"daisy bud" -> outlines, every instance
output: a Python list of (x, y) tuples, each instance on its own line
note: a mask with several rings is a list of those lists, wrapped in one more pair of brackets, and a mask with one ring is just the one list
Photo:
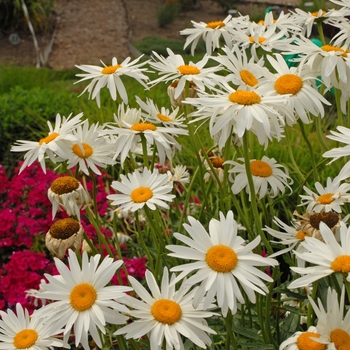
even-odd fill
[(57, 221), (51, 225), (49, 230), (46, 235), (45, 242), (47, 247), (49, 251), (60, 259), (64, 257), (67, 249), (72, 248), (74, 251), (80, 248), (82, 240), (83, 230), (82, 225), (77, 221), (71, 218), (66, 218)]
[(54, 218), (60, 206), (63, 207), (69, 216), (76, 215), (79, 220), (80, 218), (80, 209), (84, 203), (90, 202), (90, 198), (88, 194), (83, 187), (79, 181), (73, 177), (69, 176), (60, 177), (53, 181), (48, 191), (48, 197), (52, 204), (52, 218)]

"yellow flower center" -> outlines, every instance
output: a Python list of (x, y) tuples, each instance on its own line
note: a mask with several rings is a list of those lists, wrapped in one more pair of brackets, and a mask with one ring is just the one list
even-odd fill
[(151, 312), (154, 318), (159, 322), (166, 324), (171, 325), (179, 321), (182, 315), (182, 311), (181, 308), (178, 303), (175, 302), (171, 300), (165, 299), (160, 299), (155, 302), (151, 308)]
[(326, 52), (333, 52), (331, 51), (338, 52), (342, 52), (342, 56), (345, 57), (347, 57), (347, 54), (350, 53), (350, 50), (345, 50), (339, 47), (338, 47), (331, 45), (323, 45), (325, 46), (321, 46), (321, 49)]
[(324, 194), (318, 197), (317, 201), (322, 204), (328, 204), (332, 203), (334, 199), (332, 197), (335, 195), (332, 193), (326, 193), (328, 194)]
[(210, 268), (217, 272), (226, 273), (232, 271), (236, 266), (238, 262), (237, 256), (234, 250), (228, 246), (222, 245), (215, 245), (208, 250), (206, 256), (206, 262)]
[(253, 43), (257, 42), (257, 43), (261, 44), (267, 39), (264, 37), (258, 37), (258, 39), (256, 42), (255, 39), (252, 35), (251, 37), (250, 35), (249, 40), (252, 44)]
[(212, 157), (211, 159), (210, 157), (210, 162), (211, 162), (214, 168), (223, 168), (224, 160), (223, 158), (219, 157)]
[(255, 160), (250, 162), (250, 168), (253, 176), (264, 177), (268, 177), (272, 175), (273, 173), (273, 171), (270, 165), (267, 163), (263, 161), (259, 160)]
[(305, 239), (305, 235), (306, 236), (310, 237), (310, 235), (308, 232), (304, 232), (300, 230), (300, 231), (297, 232), (296, 237), (298, 239), (302, 241), (306, 240)]
[[(315, 17), (319, 17), (319, 11), (315, 11), (310, 14)], [(324, 16), (326, 13), (327, 12), (322, 10), (322, 11), (320, 16)]]
[(132, 201), (135, 203), (142, 203), (147, 201), (153, 197), (153, 193), (151, 189), (147, 187), (140, 187), (132, 191), (131, 196)]
[(160, 113), (157, 114), (158, 119), (159, 119), (164, 122), (170, 122), (173, 120), (167, 116)]
[(115, 73), (118, 69), (122, 67), (121, 65), (117, 64), (118, 65), (111, 66), (107, 66), (102, 69), (102, 74), (111, 74)]
[(261, 101), (261, 97), (256, 93), (253, 91), (237, 90), (237, 91), (230, 94), (229, 96), (229, 100), (233, 103), (235, 103), (243, 105), (250, 105), (258, 103)]
[(206, 26), (206, 28), (217, 29), (217, 28), (221, 28), (225, 27), (225, 23), (222, 21), (211, 21), (213, 22), (208, 22)]
[(76, 233), (80, 230), (80, 226), (79, 222), (71, 218), (64, 218), (66, 219), (61, 219), (52, 224), (50, 228), (50, 233), (53, 238), (59, 239), (63, 239), (63, 240), (67, 239)]
[(339, 256), (332, 262), (331, 267), (334, 271), (335, 272), (345, 273), (349, 273), (350, 271), (350, 255), (343, 255)]
[(333, 342), (337, 350), (346, 350), (350, 349), (350, 335), (345, 331), (341, 329), (336, 329), (331, 332), (330, 337), (331, 342)]
[(280, 76), (276, 81), (274, 87), (278, 94), (291, 94), (295, 95), (296, 94), (300, 91), (303, 86), (303, 82), (301, 78), (298, 76), (294, 74), (287, 74)]
[(15, 336), (13, 341), (13, 345), (14, 345), (16, 349), (26, 349), (32, 347), (36, 342), (38, 338), (38, 334), (35, 330), (31, 329), (26, 329), (19, 331)]
[(53, 181), (50, 188), (53, 193), (60, 195), (73, 192), (74, 191), (78, 188), (80, 184), (78, 180), (76, 178), (69, 176), (65, 176), (57, 178)]
[(56, 139), (59, 135), (59, 133), (55, 132), (52, 133), (46, 137), (39, 140), (39, 144), (42, 145), (43, 143), (47, 144)]
[(310, 338), (310, 337), (315, 338), (320, 338), (320, 334), (309, 332), (304, 332), (298, 337), (297, 341), (297, 345), (299, 350), (325, 350), (327, 345), (319, 343), (311, 339)]
[(133, 125), (132, 125), (130, 129), (134, 131), (141, 132), (143, 132), (147, 130), (155, 131), (157, 129), (155, 125), (151, 123), (137, 123)]
[(76, 310), (80, 312), (86, 311), (86, 310), (90, 309), (95, 302), (97, 298), (97, 293), (95, 289), (91, 284), (87, 283), (82, 283), (77, 285), (73, 288), (73, 289), (70, 294), (70, 303), (72, 307)]
[(254, 75), (253, 73), (252, 73), (248, 70), (241, 70), (240, 72), (240, 76), (243, 82), (249, 86), (254, 86), (258, 84), (258, 80), (257, 79)]
[(200, 71), (196, 66), (188, 65), (182, 65), (178, 67), (177, 66), (177, 70), (183, 75), (195, 75), (200, 73)]
[(86, 158), (90, 157), (93, 153), (93, 150), (91, 146), (85, 143), (82, 143), (83, 151), (81, 148), (78, 144), (74, 144), (72, 148), (73, 153), (77, 155), (78, 157), (82, 158)]

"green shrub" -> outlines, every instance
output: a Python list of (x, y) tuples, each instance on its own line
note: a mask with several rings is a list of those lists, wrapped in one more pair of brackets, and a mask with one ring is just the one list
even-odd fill
[[(169, 48), (175, 53), (183, 55), (184, 54), (190, 54), (191, 50), (190, 46), (186, 48), (186, 50), (183, 49), (184, 45), (184, 41), (180, 40), (168, 39), (156, 36), (146, 36), (142, 40), (132, 44), (140, 51), (145, 54), (150, 56), (153, 50), (154, 51), (164, 56), (169, 56), (165, 48)], [(204, 41), (200, 41), (196, 48), (196, 53), (202, 54), (205, 53), (205, 45)]]
[(180, 8), (179, 8), (178, 4), (172, 1), (170, 2), (166, 1), (163, 5), (158, 12), (158, 25), (162, 28), (174, 22), (178, 14)]

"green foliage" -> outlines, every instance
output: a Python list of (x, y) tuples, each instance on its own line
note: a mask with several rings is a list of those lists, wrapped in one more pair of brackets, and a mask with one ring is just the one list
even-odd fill
[[(12, 31), (18, 29), (22, 29), (27, 27), (27, 22), (23, 10), (21, 0), (0, 0), (0, 31)], [(53, 4), (53, 0), (26, 0), (25, 3), (28, 9), (30, 19), (36, 31), (44, 32), (51, 29), (52, 23)]]
[(179, 10), (179, 6), (174, 2), (169, 2), (167, 1), (160, 9), (158, 13), (158, 23), (161, 28), (165, 27), (170, 24), (174, 22), (178, 14)]
[[(175, 53), (183, 55), (184, 54), (190, 54), (190, 46), (186, 48), (186, 50), (183, 49), (184, 45), (184, 41), (164, 38), (156, 36), (145, 36), (142, 40), (137, 42), (133, 44), (139, 51), (145, 54), (150, 56), (153, 50), (154, 51), (164, 56), (169, 56), (165, 48), (169, 48)], [(204, 40), (198, 43), (196, 49), (196, 53), (200, 54), (201, 59), (205, 51), (205, 45)]]
[(233, 9), (239, 3), (235, 0), (214, 0), (212, 1), (218, 4), (218, 5), (222, 7), (223, 11), (227, 12), (229, 9)]

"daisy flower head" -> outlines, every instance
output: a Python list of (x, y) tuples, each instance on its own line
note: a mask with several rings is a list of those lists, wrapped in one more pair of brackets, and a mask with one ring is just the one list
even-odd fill
[(247, 56), (246, 51), (242, 50), (238, 45), (233, 45), (232, 50), (226, 46), (221, 49), (226, 54), (213, 57), (213, 59), (221, 64), (228, 72), (226, 77), (227, 82), (230, 82), (236, 86), (240, 89), (249, 90), (249, 88), (256, 86), (264, 77), (264, 73), (266, 69), (264, 66), (264, 60), (260, 59), (257, 63), (254, 62), (254, 58), (252, 57), (248, 60)]
[(270, 83), (273, 84), (273, 89), (277, 95), (289, 95), (285, 109), (293, 111), (292, 116), (290, 113), (286, 115), (286, 121), (290, 126), (296, 122), (295, 114), (301, 119), (303, 123), (307, 124), (311, 122), (309, 114), (316, 116), (324, 117), (324, 104), (329, 105), (331, 104), (319, 93), (315, 87), (315, 73), (305, 66), (290, 67), (289, 68), (285, 60), (280, 54), (276, 54), (274, 58), (268, 54), (267, 59), (277, 72), (275, 74), (271, 73), (268, 76)]
[(69, 345), (54, 337), (62, 332), (62, 329), (54, 324), (38, 317), (35, 311), (30, 317), (28, 311), (29, 310), (23, 308), (18, 302), (16, 305), (16, 313), (9, 309), (5, 312), (0, 310), (0, 344), (1, 349), (8, 350), (22, 349), (31, 350), (47, 350), (55, 348), (53, 347), (65, 348), (69, 348)]
[(197, 86), (192, 82), (189, 83), (189, 86), (188, 91), (182, 90), (182, 91), (179, 96), (175, 98), (176, 90), (178, 86), (180, 79), (175, 79), (175, 80), (171, 82), (167, 89), (167, 93), (169, 97), (171, 105), (175, 107), (183, 106), (183, 101), (184, 101), (186, 97), (188, 97), (192, 98), (197, 97)]
[(51, 226), (45, 237), (45, 242), (46, 246), (49, 251), (60, 259), (63, 259), (68, 249), (76, 250), (80, 249), (82, 244), (83, 234), (83, 228), (80, 222), (75, 220), (71, 218), (65, 218), (55, 221)]
[(121, 313), (128, 313), (128, 308), (118, 302), (132, 288), (121, 286), (107, 286), (118, 269), (124, 261), (114, 261), (109, 257), (105, 257), (100, 264), (101, 256), (97, 254), (89, 259), (87, 252), (85, 250), (82, 255), (82, 263), (81, 267), (75, 253), (69, 249), (69, 255), (68, 259), (69, 269), (60, 259), (54, 258), (59, 275), (52, 276), (47, 274), (45, 276), (48, 281), (43, 287), (44, 290), (35, 296), (41, 299), (48, 299), (52, 301), (37, 311), (40, 317), (49, 317), (50, 320), (58, 329), (64, 326), (64, 342), (66, 343), (71, 333), (74, 328), (75, 344), (77, 347), (80, 342), (85, 350), (89, 350), (88, 337), (89, 332), (98, 347), (102, 347), (99, 331), (105, 334), (105, 327), (106, 323), (117, 324), (124, 324), (128, 318)]
[(89, 98), (96, 99), (97, 104), (100, 108), (100, 91), (105, 87), (107, 87), (111, 96), (114, 101), (117, 99), (117, 93), (121, 97), (122, 101), (127, 104), (128, 100), (127, 92), (121, 78), (124, 75), (134, 78), (142, 85), (147, 88), (146, 82), (150, 79), (143, 72), (147, 72), (147, 68), (143, 68), (149, 61), (139, 62), (143, 56), (142, 54), (140, 57), (132, 61), (130, 57), (126, 58), (123, 62), (119, 64), (117, 58), (113, 57), (111, 65), (107, 66), (101, 61), (104, 66), (86, 65), (76, 65), (76, 67), (87, 73), (78, 74), (75, 76), (83, 78), (75, 83), (79, 83), (91, 79), (91, 82), (86, 86), (81, 95), (87, 91), (89, 94)]
[(241, 140), (246, 131), (251, 131), (256, 135), (261, 145), (267, 145), (268, 141), (273, 137), (279, 140), (282, 136), (282, 133), (285, 122), (285, 118), (279, 110), (285, 105), (287, 96), (283, 95), (277, 96), (270, 96), (263, 87), (258, 86), (249, 90), (241, 89), (235, 89), (225, 82), (221, 82), (221, 89), (216, 89), (214, 93), (199, 92), (198, 97), (186, 99), (186, 103), (193, 105), (196, 109), (191, 115), (193, 122), (199, 121), (205, 119), (209, 119), (209, 128), (211, 136), (220, 135), (218, 142), (219, 149), (223, 148), (229, 138), (234, 134)]
[(171, 80), (178, 79), (177, 87), (175, 89), (175, 93), (174, 98), (177, 99), (181, 94), (185, 88), (186, 82), (195, 84), (200, 90), (205, 90), (206, 86), (212, 86), (213, 84), (212, 80), (215, 76), (214, 72), (219, 70), (221, 67), (216, 67), (204, 68), (210, 58), (207, 54), (197, 63), (190, 62), (186, 64), (182, 56), (174, 53), (171, 49), (167, 48), (168, 57), (166, 58), (153, 51), (153, 60), (149, 64), (162, 76), (149, 83), (153, 86), (160, 82), (167, 82)]
[(344, 17), (344, 13), (333, 9), (329, 11), (325, 11), (321, 9), (313, 12), (305, 11), (299, 8), (295, 8), (295, 13), (292, 14), (295, 20), (303, 29), (303, 34), (310, 38), (314, 25), (320, 22), (325, 23), (329, 23), (331, 20), (336, 21), (340, 20)]
[(69, 216), (75, 215), (80, 219), (80, 210), (83, 205), (89, 203), (91, 200), (89, 195), (80, 182), (76, 178), (69, 176), (62, 176), (54, 180), (48, 190), (48, 197), (52, 205), (52, 219), (54, 219), (58, 210), (61, 208), (63, 208)]
[[(337, 22), (332, 24), (332, 25), (338, 29), (338, 33), (336, 33), (332, 39), (332, 43), (336, 46), (343, 46), (349, 47), (350, 43), (350, 22), (348, 18), (344, 17), (343, 20)], [(350, 9), (347, 10), (350, 11)]]
[(115, 153), (114, 157), (120, 156), (120, 161), (122, 166), (129, 152), (134, 152), (139, 149), (142, 150), (142, 138), (146, 139), (146, 144), (149, 151), (153, 154), (153, 148), (156, 147), (159, 163), (163, 164), (166, 159), (171, 159), (175, 151), (181, 149), (180, 144), (176, 141), (175, 137), (179, 135), (188, 135), (188, 131), (187, 129), (169, 125), (165, 126), (160, 122), (157, 124), (143, 117), (141, 109), (128, 109), (125, 111), (123, 106), (118, 111), (118, 116), (115, 116), (116, 125), (110, 124), (107, 129), (103, 131), (105, 134), (109, 134), (115, 137), (114, 145)]
[(142, 208), (146, 205), (150, 210), (155, 210), (158, 206), (165, 209), (169, 209), (169, 205), (165, 202), (171, 202), (175, 195), (169, 193), (173, 188), (173, 182), (168, 174), (159, 174), (157, 169), (150, 171), (145, 167), (142, 172), (136, 170), (126, 176), (122, 174), (120, 175), (121, 181), (113, 181), (111, 186), (117, 193), (109, 195), (106, 198), (112, 201), (111, 205), (115, 205), (117, 206), (116, 210), (130, 210), (134, 212)]
[(306, 262), (313, 264), (315, 266), (301, 267), (291, 267), (292, 270), (303, 276), (295, 280), (289, 285), (289, 289), (301, 288), (334, 273), (340, 273), (349, 280), (350, 266), (350, 229), (346, 226), (344, 222), (340, 222), (340, 242), (338, 243), (334, 234), (330, 228), (324, 222), (320, 222), (319, 225), (322, 241), (313, 237), (305, 237), (305, 241), (300, 244), (305, 248), (304, 252), (294, 251), (295, 255)]
[(326, 345), (317, 342), (315, 339), (322, 337), (318, 332), (316, 327), (310, 326), (306, 332), (299, 331), (295, 333), (289, 338), (280, 344), (279, 350), (325, 350), (327, 349)]
[(163, 107), (159, 108), (152, 99), (147, 98), (146, 102), (142, 101), (139, 97), (136, 96), (136, 100), (142, 110), (142, 115), (146, 120), (155, 124), (161, 124), (166, 127), (177, 127), (184, 128), (186, 127), (185, 120), (183, 113), (179, 114), (179, 107), (173, 108), (171, 111), (167, 108)]
[(338, 213), (342, 212), (341, 206), (350, 201), (350, 184), (346, 183), (340, 184), (338, 178), (333, 179), (327, 177), (327, 183), (325, 187), (324, 187), (318, 182), (315, 183), (315, 187), (318, 192), (319, 193), (315, 193), (305, 186), (303, 188), (307, 195), (300, 195), (302, 202), (299, 206), (307, 205), (306, 211), (309, 213), (314, 212), (325, 212), (334, 211)]
[(70, 114), (67, 118), (57, 113), (54, 127), (49, 120), (47, 123), (49, 128), (48, 136), (42, 138), (38, 141), (32, 141), (18, 140), (11, 148), (12, 152), (27, 152), (24, 156), (24, 161), (20, 169), (19, 174), (23, 171), (25, 167), (30, 166), (36, 159), (40, 164), (45, 174), (46, 172), (45, 155), (47, 155), (52, 162), (56, 163), (57, 153), (62, 145), (62, 141), (75, 141), (76, 139), (72, 132), (78, 124), (82, 123), (81, 119), (84, 113), (80, 113), (72, 118)]
[(316, 341), (325, 345), (329, 349), (344, 350), (350, 348), (350, 313), (348, 310), (344, 318), (345, 292), (344, 285), (340, 296), (340, 300), (337, 292), (329, 287), (327, 291), (327, 311), (319, 298), (318, 301), (318, 306), (313, 299), (308, 296), (310, 302), (318, 320), (316, 325), (317, 331), (322, 335)]
[(193, 300), (194, 294), (183, 282), (178, 290), (175, 290), (175, 285), (173, 282), (175, 278), (174, 274), (169, 278), (168, 268), (164, 268), (160, 289), (158, 286), (156, 280), (151, 272), (147, 270), (145, 276), (151, 294), (133, 277), (129, 275), (129, 280), (136, 293), (142, 300), (127, 296), (124, 300), (132, 309), (128, 314), (138, 319), (113, 333), (118, 335), (125, 334), (126, 339), (138, 339), (147, 334), (149, 338), (151, 350), (158, 350), (162, 349), (164, 339), (166, 343), (166, 349), (184, 349), (184, 345), (181, 336), (183, 336), (201, 348), (205, 348), (211, 344), (211, 340), (206, 333), (217, 334), (213, 330), (206, 325), (205, 319), (214, 315), (212, 312), (203, 310), (200, 306), (195, 309), (193, 306)]
[(277, 28), (276, 24), (267, 27), (263, 26), (257, 26), (251, 23), (249, 23), (247, 32), (236, 30), (233, 33), (234, 42), (244, 49), (249, 48), (252, 56), (256, 62), (260, 59), (259, 58), (257, 51), (260, 47), (264, 52), (270, 52), (274, 49), (278, 49), (281, 39), (284, 38), (284, 41), (289, 41), (289, 39), (285, 37), (287, 30), (285, 29), (281, 30)]
[(190, 181), (190, 174), (185, 165), (177, 165), (170, 171), (172, 179), (173, 182), (177, 182), (183, 184), (188, 184)]
[[(203, 161), (203, 164), (206, 170), (205, 174), (204, 175), (204, 182), (208, 182), (211, 177), (214, 181), (215, 181), (219, 180), (222, 184), (224, 177), (224, 165), (225, 161), (222, 154), (218, 149), (215, 149), (208, 153), (208, 161), (207, 158), (203, 156), (202, 152), (200, 150), (200, 156)], [(215, 176), (214, 174), (215, 171)]]
[[(287, 186), (287, 188), (292, 192), (290, 185), (294, 182), (289, 176), (287, 168), (277, 163), (275, 159), (264, 156), (261, 160), (256, 160), (254, 159), (250, 161), (250, 168), (254, 184), (255, 193), (257, 194), (259, 199), (260, 199), (267, 195), (273, 198), (277, 196), (279, 193), (284, 194)], [(231, 173), (230, 180), (233, 184), (231, 188), (233, 194), (238, 194), (245, 188), (247, 194), (249, 194), (249, 200), (251, 200), (251, 194), (246, 171), (245, 164), (243, 158), (237, 159), (242, 162), (228, 161), (226, 163), (234, 166), (229, 171), (230, 175)]]
[(105, 168), (109, 165), (115, 165), (113, 146), (109, 140), (100, 134), (103, 132), (98, 124), (91, 124), (90, 126), (87, 120), (83, 124), (78, 126), (73, 132), (76, 137), (76, 141), (67, 141), (57, 152), (61, 159), (67, 162), (67, 166), (69, 169), (78, 165), (79, 168), (84, 174), (89, 175), (89, 169), (97, 175), (101, 175), (99, 168)]
[(224, 39), (226, 45), (230, 47), (232, 39), (230, 33), (231, 28), (232, 30), (232, 16), (228, 15), (224, 20), (220, 20), (204, 23), (206, 22), (196, 22), (192, 20), (193, 28), (187, 28), (179, 32), (182, 35), (188, 35), (184, 47), (185, 50), (191, 43), (191, 53), (193, 56), (196, 47), (198, 43), (201, 38), (205, 41), (207, 54), (211, 55), (213, 51), (221, 47), (220, 41), (221, 37)]
[(183, 224), (190, 237), (178, 233), (174, 233), (175, 238), (187, 245), (169, 245), (165, 247), (170, 251), (169, 256), (195, 261), (174, 267), (170, 270), (175, 272), (182, 271), (175, 280), (177, 281), (192, 273), (185, 284), (190, 286), (200, 283), (194, 298), (194, 306), (196, 307), (204, 296), (204, 309), (207, 309), (215, 296), (223, 315), (227, 315), (229, 309), (234, 315), (237, 310), (237, 303), (245, 303), (241, 288), (245, 292), (251, 302), (255, 304), (256, 298), (255, 292), (265, 295), (268, 290), (263, 281), (272, 282), (270, 277), (255, 266), (275, 266), (278, 261), (255, 254), (251, 251), (260, 243), (260, 236), (256, 237), (253, 241), (247, 244), (238, 234), (238, 224), (234, 219), (233, 212), (229, 211), (226, 217), (221, 212), (219, 220), (214, 219), (210, 220), (208, 233), (199, 221), (190, 216), (188, 220), (190, 224)]
[(327, 88), (334, 87), (338, 88), (341, 83), (348, 83), (350, 75), (350, 57), (349, 55), (350, 51), (346, 45), (341, 47), (329, 44), (319, 46), (311, 40), (304, 37), (296, 37), (293, 42), (293, 45), (288, 45), (288, 50), (292, 53), (298, 53), (301, 57), (297, 59), (300, 61), (300, 65), (308, 65), (315, 73), (320, 75), (323, 82)]

